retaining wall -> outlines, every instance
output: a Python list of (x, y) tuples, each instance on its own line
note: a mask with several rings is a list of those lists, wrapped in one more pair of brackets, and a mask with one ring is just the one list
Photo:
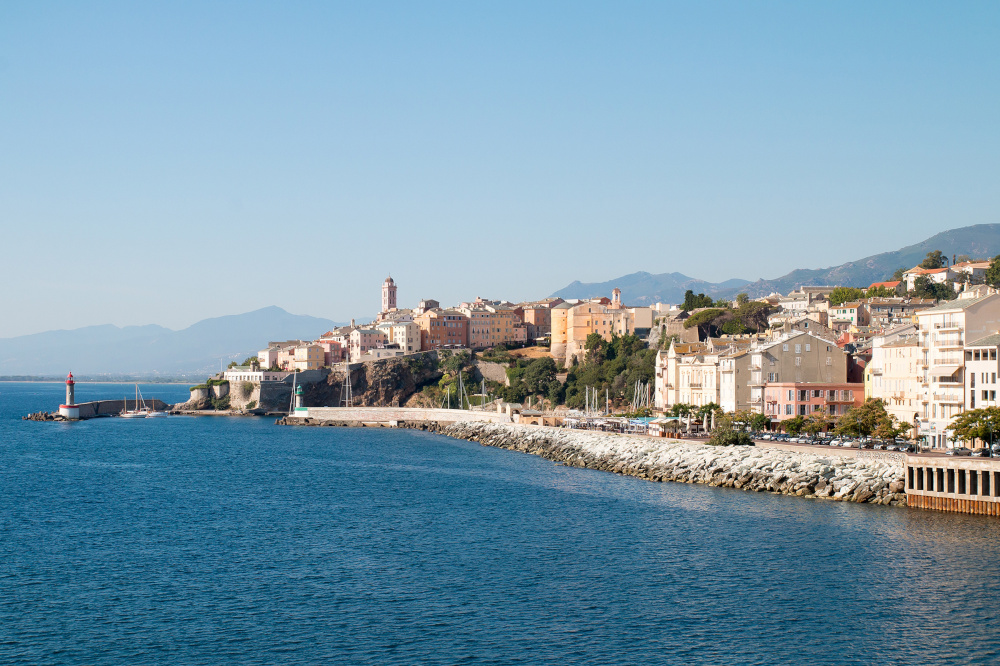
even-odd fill
[(505, 413), (425, 408), (381, 407), (309, 407), (302, 411), (297, 411), (295, 417), (306, 418), (323, 421), (384, 423), (399, 422), (414, 422), (418, 421), (447, 423), (456, 422), (474, 422), (511, 423), (511, 419)]

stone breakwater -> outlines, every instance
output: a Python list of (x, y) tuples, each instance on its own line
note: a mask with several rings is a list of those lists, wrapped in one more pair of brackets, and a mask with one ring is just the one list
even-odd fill
[(905, 505), (904, 468), (895, 461), (833, 457), (758, 447), (718, 446), (688, 442), (584, 431), (489, 423), (461, 422), (430, 428), (445, 435), (482, 444), (536, 455), (572, 466), (608, 471), (654, 481), (675, 481), (832, 500), (889, 505)]

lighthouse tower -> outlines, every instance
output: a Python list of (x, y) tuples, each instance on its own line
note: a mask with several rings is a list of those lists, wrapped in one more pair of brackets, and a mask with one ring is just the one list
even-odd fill
[(306, 411), (303, 405), (303, 393), (304, 393), (301, 383), (296, 388), (294, 394), (294, 408), (296, 412), (301, 411)]
[(79, 407), (75, 403), (75, 381), (70, 371), (66, 380), (66, 403), (59, 406), (59, 411), (60, 415), (68, 419), (79, 419), (80, 413)]
[(397, 309), (397, 289), (393, 280), (390, 275), (384, 280), (382, 287), (382, 307), (381, 312), (386, 313), (393, 311)]

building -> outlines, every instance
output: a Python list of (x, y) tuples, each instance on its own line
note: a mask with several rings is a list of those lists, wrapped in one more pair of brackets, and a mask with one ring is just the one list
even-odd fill
[(406, 353), (413, 353), (421, 351), (421, 330), (419, 325), (412, 321), (390, 321), (382, 321), (375, 327), (386, 334), (388, 345), (396, 344), (400, 350)]
[(325, 349), (321, 346), (317, 344), (307, 344), (294, 347), (293, 352), (293, 369), (298, 371), (315, 370), (324, 366), (325, 356)]
[[(804, 332), (793, 332), (753, 348), (750, 352), (750, 409), (760, 414), (765, 412), (765, 386), (780, 383), (815, 383), (834, 384), (847, 383), (849, 354), (832, 342)], [(863, 383), (858, 390), (863, 394)]]
[(764, 389), (765, 414), (771, 417), (772, 422), (779, 422), (799, 416), (805, 417), (823, 413), (832, 418), (838, 418), (854, 407), (860, 406), (864, 400), (864, 384), (854, 383), (775, 382), (767, 384)]
[(903, 281), (905, 282), (907, 291), (913, 291), (915, 287), (915, 282), (918, 277), (926, 277), (931, 283), (948, 284), (953, 284), (959, 275), (952, 268), (948, 267), (933, 269), (928, 269), (917, 266), (907, 271), (903, 274)]
[(360, 358), (370, 350), (385, 346), (387, 342), (388, 338), (387, 334), (383, 331), (376, 328), (356, 328), (350, 332), (349, 341), (349, 354), (350, 362), (354, 363), (359, 362)]
[(621, 305), (619, 289), (615, 289), (612, 300), (604, 298), (578, 302), (565, 302), (553, 308), (551, 314), (551, 354), (557, 362), (570, 364), (574, 358), (582, 360), (585, 353), (585, 344), (588, 336), (595, 333), (605, 340), (611, 340), (612, 334), (622, 336), (634, 333), (633, 313)]
[(834, 306), (830, 306), (828, 313), (829, 327), (837, 331), (847, 330), (853, 327), (866, 327), (869, 323), (869, 314), (865, 303), (861, 302), (849, 302)]
[(391, 312), (397, 309), (397, 287), (390, 275), (384, 281), (382, 285), (382, 306), (380, 312), (385, 313)]
[(265, 369), (255, 369), (249, 366), (235, 366), (223, 372), (223, 379), (230, 382), (231, 385), (236, 385), (237, 383), (248, 382), (259, 384), (263, 382), (282, 382), (289, 374), (289, 372), (279, 372), (269, 371)]
[[(980, 409), (986, 407), (999, 407), (1000, 403), (997, 398), (998, 391), (997, 378), (1000, 368), (998, 357), (1000, 353), (1000, 335), (996, 333), (965, 344), (965, 404), (968, 409)], [(996, 434), (1000, 437), (1000, 431)]]
[(415, 316), (415, 323), (419, 326), (421, 333), (421, 350), (428, 350), (446, 348), (463, 348), (469, 346), (469, 318), (460, 311), (449, 309), (434, 308)]
[(341, 362), (344, 357), (344, 347), (338, 340), (321, 338), (314, 343), (323, 348), (324, 352), (324, 366), (331, 366)]
[(917, 313), (920, 346), (922, 354), (917, 368), (921, 390), (922, 411), (919, 424), (919, 432), (932, 448), (950, 448), (956, 445), (949, 427), (952, 419), (964, 409), (966, 403), (965, 344), (969, 341), (978, 341), (1000, 330), (1000, 294), (988, 292), (982, 289), (962, 293), (959, 298)]
[(517, 327), (522, 324), (514, 309), (490, 304), (483, 302), (466, 304), (456, 309), (468, 317), (468, 346), (473, 349), (484, 349), (507, 343), (518, 344), (523, 343), (526, 339), (526, 329), (519, 331)]
[[(749, 357), (747, 352), (751, 344), (749, 340), (724, 339), (716, 338), (704, 342), (688, 343), (671, 342), (669, 350), (657, 352), (654, 375), (654, 407), (665, 410), (677, 404), (700, 406), (717, 403), (729, 412), (748, 406)], [(736, 378), (743, 379), (742, 388)]]
[(901, 324), (913, 323), (917, 311), (935, 306), (934, 299), (907, 298), (873, 298), (866, 301), (869, 317), (869, 326), (885, 330)]
[(919, 380), (920, 364), (923, 354), (919, 343), (918, 330), (915, 323), (901, 325), (872, 339), (871, 359), (865, 369), (865, 397), (881, 399), (884, 403), (887, 413), (895, 417), (899, 422), (911, 424), (921, 415), (923, 394)]

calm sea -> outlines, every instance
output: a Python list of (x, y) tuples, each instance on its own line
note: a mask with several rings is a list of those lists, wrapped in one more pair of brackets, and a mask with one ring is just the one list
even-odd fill
[[(184, 418), (140, 420), (103, 419), (71, 424), (21, 422), (20, 416), (59, 404), (62, 384), (0, 384), (0, 662), (34, 664), (406, 663), (477, 664), (803, 663), (848, 664), (996, 663), (1000, 657), (1000, 520), (815, 501), (682, 484), (660, 484), (552, 464), (542, 459), (418, 432), (277, 427), (270, 419)], [(120, 397), (132, 386), (79, 384), (77, 400)], [(186, 386), (142, 386), (143, 395), (174, 401), (187, 397)]]

